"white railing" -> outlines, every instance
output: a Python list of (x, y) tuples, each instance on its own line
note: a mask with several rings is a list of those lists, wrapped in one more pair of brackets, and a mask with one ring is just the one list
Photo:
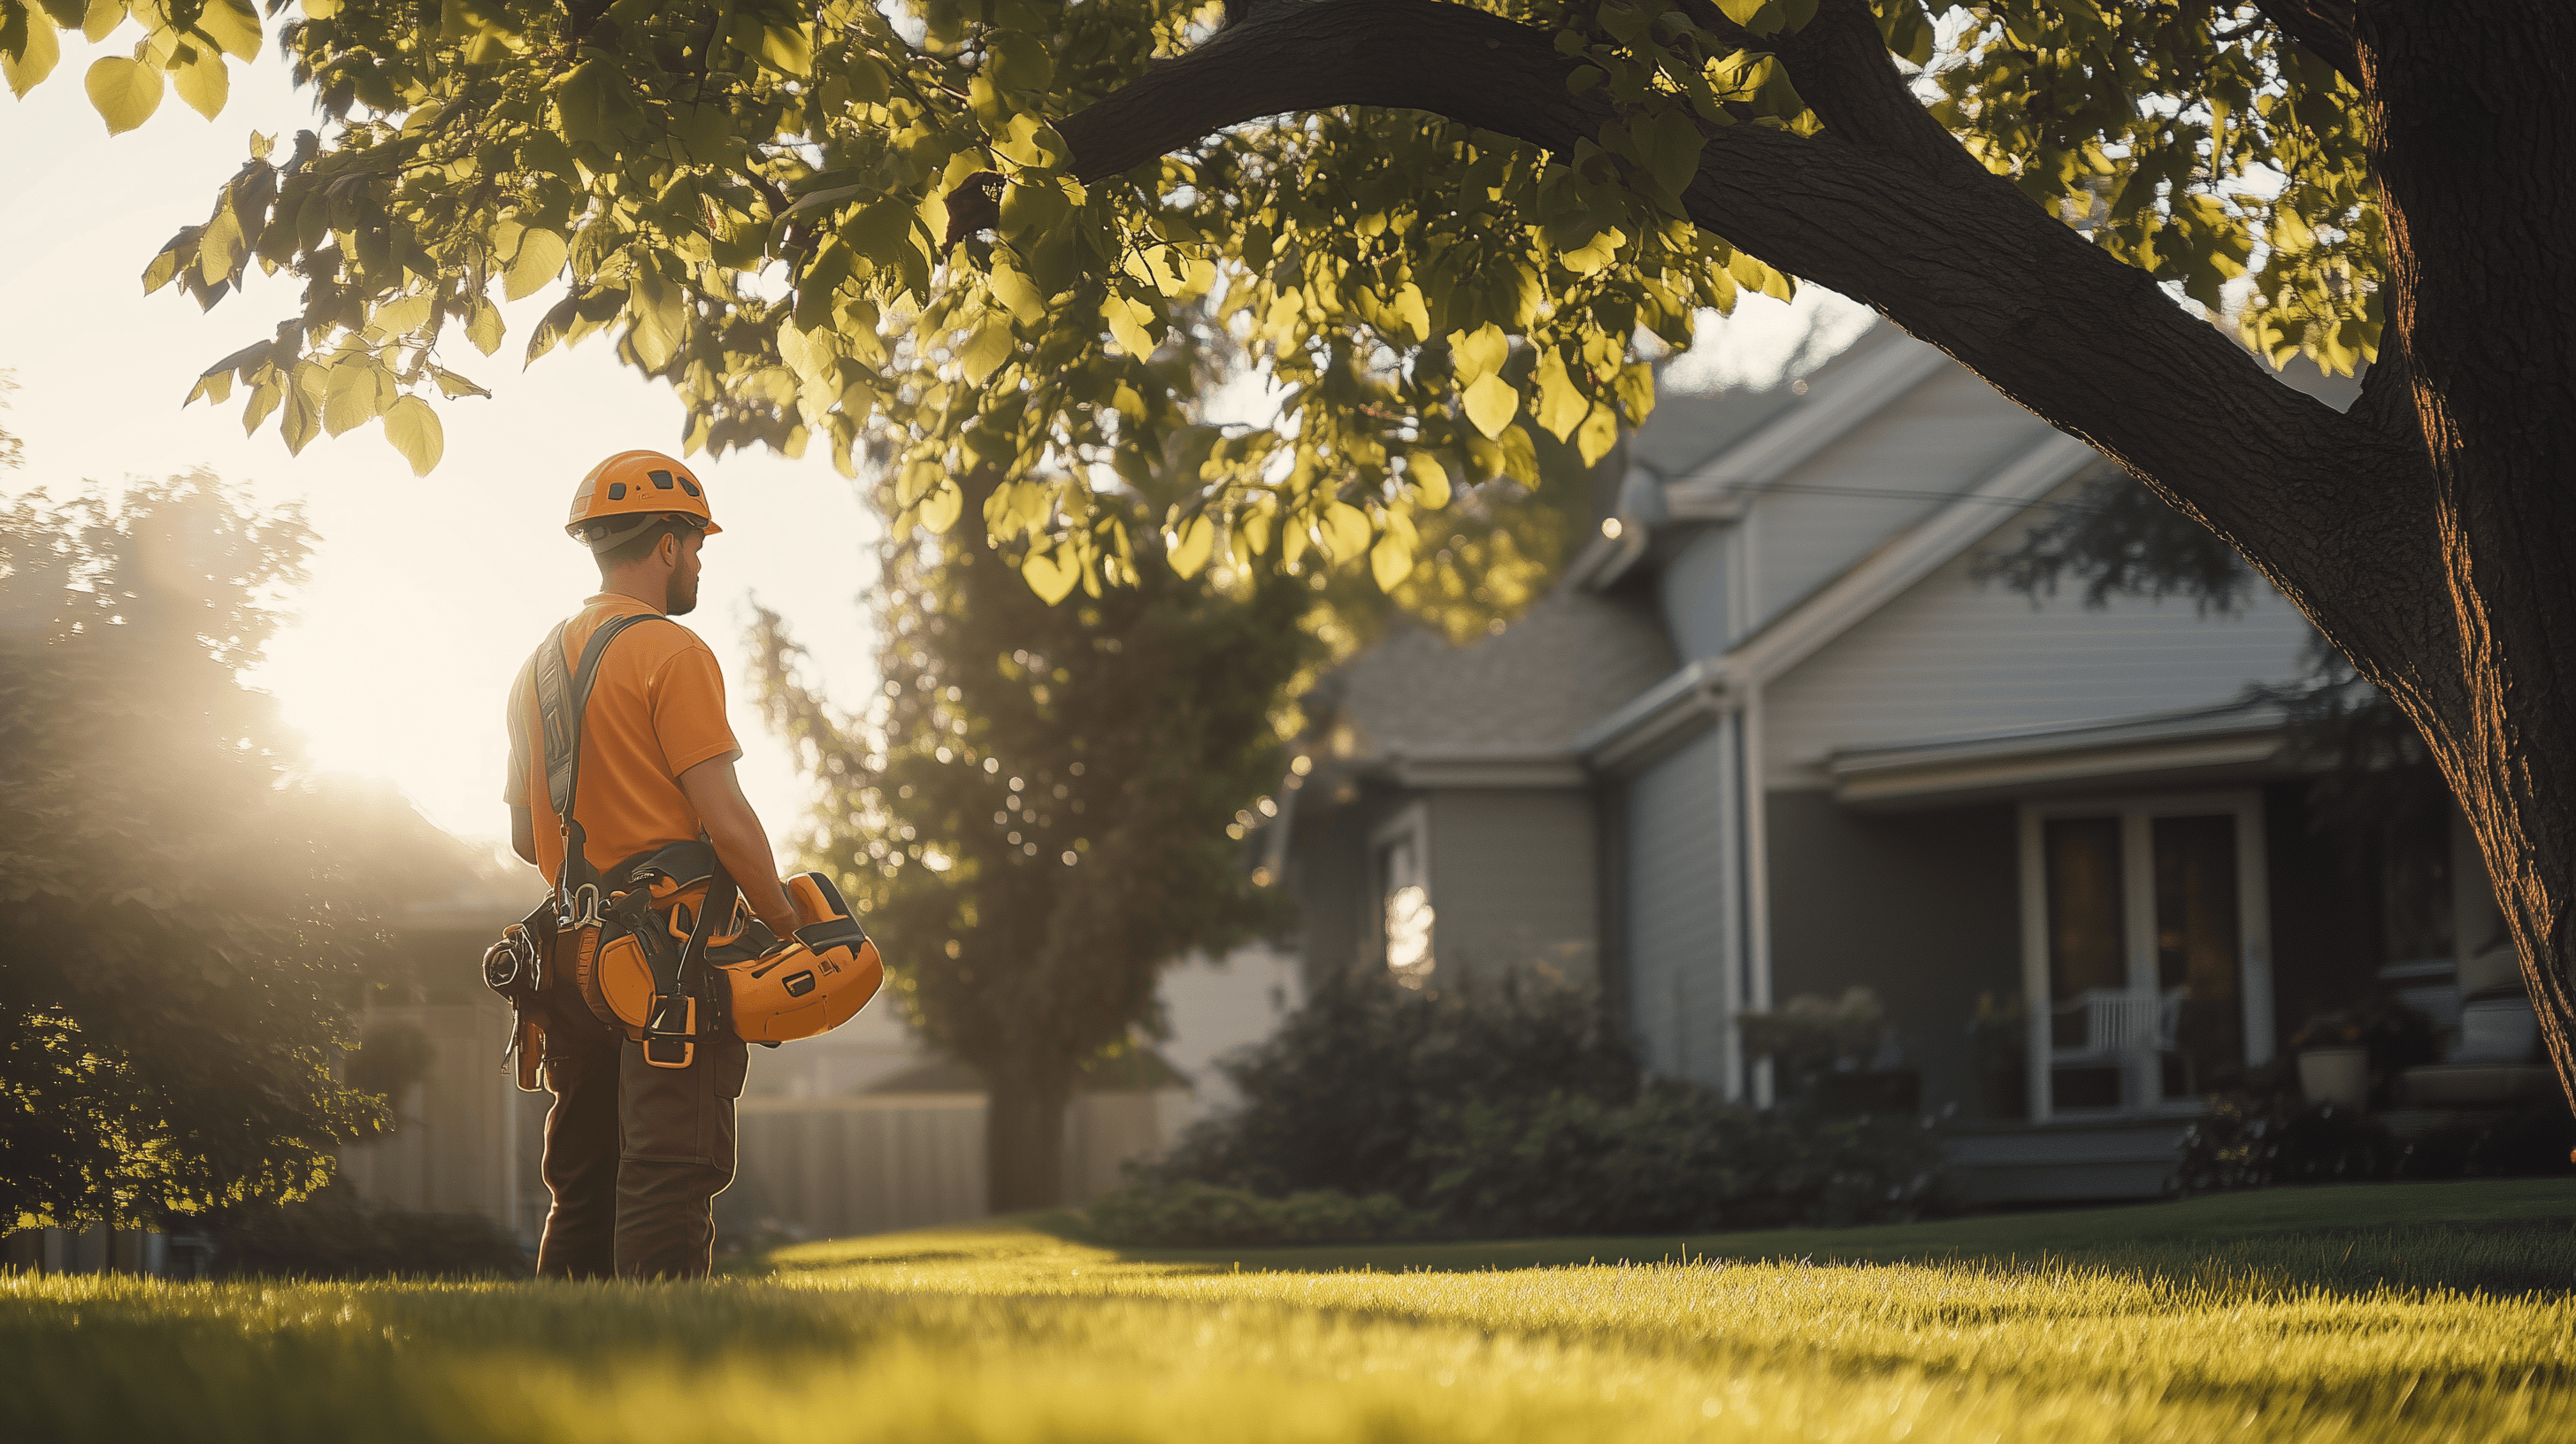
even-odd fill
[(2110, 1058), (2173, 1051), (2184, 988), (2164, 991), (2092, 989), (2057, 1007), (2060, 1015), (2082, 1014), (2085, 1043), (2076, 1047), (2058, 1047), (2055, 1051), (2060, 1060), (2083, 1056)]

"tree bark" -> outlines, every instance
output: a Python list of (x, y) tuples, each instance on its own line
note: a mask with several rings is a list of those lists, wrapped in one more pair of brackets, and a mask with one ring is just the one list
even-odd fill
[(1022, 1070), (989, 1071), (985, 1142), (989, 1213), (1000, 1214), (1060, 1206), (1064, 1200), (1063, 1185), (1065, 1117), (1071, 1094), (1071, 1078), (1042, 1077)]
[(2408, 390), (2434, 484), (2430, 529), (2440, 549), (2434, 576), (2351, 577), (2351, 585), (2440, 585), (2451, 614), (2383, 684), (2419, 727), (2478, 836), (2561, 1082), (2576, 1104), (2576, 998), (2570, 998), (2571, 901), (2576, 901), (2576, 651), (2576, 571), (2567, 550), (2576, 537), (2576, 275), (2561, 256), (2576, 218), (2576, 14), (2563, 5), (2465, 1), (2431, 13), (2421, 6), (2374, 0), (2358, 7), (2353, 37), (2390, 248), (2389, 329), (2406, 358)]
[[(1772, 43), (1826, 129), (1812, 138), (1743, 124), (1713, 129), (1684, 202), (1693, 221), (1775, 266), (1868, 303), (2051, 424), (2088, 442), (2236, 548), (2417, 723), (2481, 837), (2561, 1079), (2576, 1103), (2576, 1004), (2567, 985), (2576, 863), (2576, 663), (2551, 638), (2576, 635), (2576, 487), (2565, 473), (2576, 450), (2576, 268), (2552, 263), (2576, 225), (2576, 6), (2491, 0), (2432, 7), (2410, 0), (2265, 0), (2275, 24), (2362, 82), (2391, 245), (2389, 350), (2353, 412), (2343, 415), (2279, 382), (2234, 342), (2177, 307), (2144, 272), (2115, 261), (1975, 162), (1913, 99), (1860, 0), (1826, 0), (1805, 30)], [(1057, 123), (1080, 177), (1098, 181), (1251, 118), (1342, 105), (1424, 110), (1559, 152), (1615, 115), (1600, 91), (1572, 97), (1546, 31), (1440, 0), (1269, 0), (1190, 53)], [(992, 223), (992, 197), (971, 184), (951, 198), (951, 236)], [(1710, 24), (1726, 24), (1704, 0), (1679, 0)]]

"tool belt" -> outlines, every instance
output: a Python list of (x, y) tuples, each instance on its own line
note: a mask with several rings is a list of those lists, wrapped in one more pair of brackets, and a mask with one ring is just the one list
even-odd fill
[(588, 864), (576, 815), (581, 717), (605, 646), (629, 625), (657, 616), (610, 618), (593, 636), (570, 678), (565, 674), (560, 623), (538, 653), (534, 675), (551, 804), (563, 830), (563, 862), (552, 895), (485, 954), (485, 981), (512, 1002), (520, 1087), (533, 1090), (546, 1020), (571, 1027), (576, 996), (591, 1021), (641, 1044), (651, 1067), (691, 1067), (699, 1042), (736, 1038), (772, 1045), (825, 1032), (855, 1015), (882, 986), (880, 955), (828, 877), (810, 871), (784, 880), (801, 925), (783, 940), (748, 913), (709, 841), (676, 842), (624, 860), (603, 876)]

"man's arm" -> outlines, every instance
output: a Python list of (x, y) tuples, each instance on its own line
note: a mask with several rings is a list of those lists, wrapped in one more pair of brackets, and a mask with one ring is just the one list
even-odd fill
[(736, 880), (742, 896), (761, 921), (782, 940), (790, 937), (799, 920), (779, 881), (773, 850), (762, 826), (740, 788), (733, 759), (729, 756), (704, 761), (679, 774), (678, 780), (728, 873)]
[(525, 806), (513, 805), (509, 808), (511, 816), (511, 845), (517, 856), (532, 865), (536, 864), (535, 839), (531, 809)]

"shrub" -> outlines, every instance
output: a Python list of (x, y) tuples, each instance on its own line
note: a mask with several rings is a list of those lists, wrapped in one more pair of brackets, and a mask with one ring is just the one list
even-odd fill
[(1931, 1200), (1939, 1171), (1939, 1150), (1914, 1118), (1832, 1120), (1790, 1110), (1759, 1111), (1730, 1104), (1701, 1087), (1667, 1082), (1652, 1085), (1630, 1104), (1613, 1106), (1583, 1095), (1553, 1094), (1534, 1107), (1474, 1103), (1438, 1121), (1417, 1146), (1417, 1157), (1433, 1171), (1424, 1201), (1454, 1230), (1477, 1235), (1700, 1232), (1803, 1222), (1841, 1224), (1915, 1216)]
[(1236, 1111), (1195, 1126), (1149, 1178), (1214, 1183), (1270, 1196), (1321, 1188), (1361, 1196), (1384, 1191), (1419, 1200), (1430, 1176), (1413, 1151), (1436, 1115), (1474, 1103), (1534, 1103), (1555, 1091), (1623, 1104), (1637, 1095), (1639, 1071), (1635, 1054), (1591, 990), (1533, 973), (1516, 973), (1497, 985), (1424, 993), (1403, 989), (1381, 973), (1354, 971), (1329, 979), (1263, 1044), (1219, 1065), (1244, 1101)]
[(2348, 1110), (2281, 1097), (2264, 1100), (2239, 1096), (2213, 1099), (2210, 1114), (2195, 1122), (2187, 1138), (2179, 1180), (2188, 1193), (2301, 1183), (2562, 1175), (2569, 1171), (2570, 1146), (2576, 1146), (2576, 1120), (2554, 1102), (2510, 1113), (2467, 1118), (2401, 1142), (2378, 1121)]
[(1840, 1223), (1913, 1216), (1933, 1197), (1940, 1159), (1930, 1136), (1913, 1117), (1826, 1118), (1810, 1107), (1752, 1111), (1684, 1082), (1642, 1084), (1636, 1058), (1590, 991), (1534, 975), (1436, 998), (1363, 973), (1332, 980), (1264, 1046), (1223, 1067), (1245, 1099), (1239, 1110), (1196, 1126), (1167, 1160), (1091, 1210), (1093, 1229), (1110, 1241), (1211, 1244), (1533, 1234), (1682, 1232), (1803, 1222)]
[(1407, 1209), (1399, 1199), (1383, 1193), (1357, 1198), (1334, 1190), (1309, 1190), (1274, 1199), (1240, 1189), (1190, 1182), (1134, 1184), (1095, 1201), (1087, 1210), (1091, 1233), (1104, 1242), (1182, 1247), (1216, 1247), (1367, 1242), (1436, 1237), (1439, 1223), (1432, 1215)]
[(443, 1276), (524, 1277), (532, 1272), (531, 1262), (512, 1237), (480, 1215), (416, 1212), (363, 1201), (345, 1185), (336, 1185), (295, 1204), (238, 1207), (208, 1218), (205, 1231), (214, 1251), (212, 1267), (219, 1274), (334, 1279)]

